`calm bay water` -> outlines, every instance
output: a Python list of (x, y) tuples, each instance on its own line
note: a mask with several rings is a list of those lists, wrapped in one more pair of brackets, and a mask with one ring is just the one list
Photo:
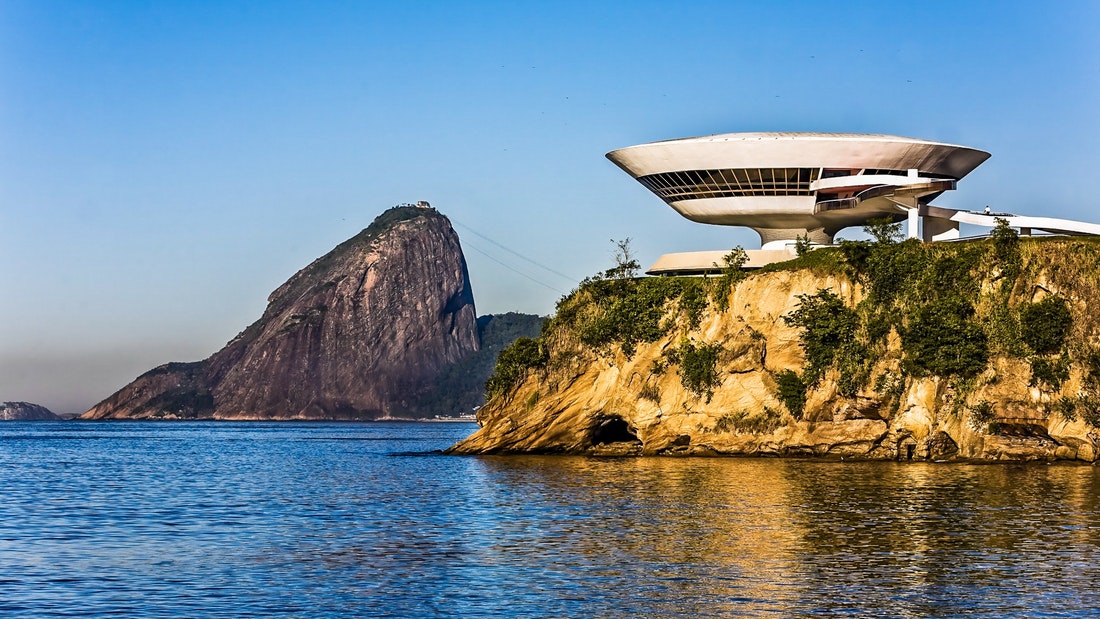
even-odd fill
[(900, 464), (738, 459), (602, 459), (563, 457), (450, 457), (433, 454), (474, 430), (467, 424), (363, 424), (6, 422), (0, 425), (0, 616), (292, 617), (658, 617), (859, 616), (914, 617), (1097, 616), (1100, 604), (1100, 472), (1089, 466)]

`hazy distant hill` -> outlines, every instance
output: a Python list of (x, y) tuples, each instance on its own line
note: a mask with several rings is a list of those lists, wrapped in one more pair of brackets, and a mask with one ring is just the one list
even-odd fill
[(31, 403), (18, 401), (0, 402), (0, 421), (28, 421), (51, 420), (60, 420), (61, 418), (43, 406)]

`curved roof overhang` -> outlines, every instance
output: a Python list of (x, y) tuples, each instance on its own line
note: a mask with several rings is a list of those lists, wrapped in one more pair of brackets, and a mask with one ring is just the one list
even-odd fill
[(750, 168), (809, 168), (918, 170), (923, 173), (962, 178), (991, 156), (987, 152), (967, 147), (897, 136), (869, 134), (791, 133), (732, 133), (657, 142), (613, 150), (605, 156), (635, 178), (655, 173), (694, 170)]

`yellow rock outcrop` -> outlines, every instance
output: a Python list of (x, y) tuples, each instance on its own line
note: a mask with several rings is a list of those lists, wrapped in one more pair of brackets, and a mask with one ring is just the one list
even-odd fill
[[(800, 370), (805, 362), (799, 330), (782, 319), (798, 307), (799, 297), (829, 289), (851, 307), (864, 297), (864, 289), (845, 276), (816, 274), (808, 268), (752, 274), (732, 287), (727, 310), (710, 303), (692, 329), (670, 303), (664, 318), (676, 325), (655, 341), (639, 344), (630, 356), (615, 346), (592, 349), (566, 333), (549, 339), (551, 364), (528, 371), (515, 388), (491, 399), (478, 415), (480, 429), (450, 449), (457, 454), (528, 452), (606, 455), (691, 455), (820, 456), (840, 458), (943, 460), (1096, 460), (1098, 453), (1098, 430), (1083, 421), (1064, 418), (1052, 404), (1055, 397), (1077, 393), (1083, 370), (1075, 366), (1059, 392), (1051, 394), (1029, 385), (1032, 370), (1026, 361), (994, 352), (985, 372), (965, 384), (940, 377), (910, 377), (899, 371), (903, 349), (896, 331), (891, 332), (871, 368), (869, 385), (853, 396), (840, 394), (836, 369), (830, 370), (809, 390), (802, 419), (796, 419), (779, 400), (775, 376), (783, 370)], [(678, 365), (667, 362), (668, 354), (684, 341), (720, 345), (717, 385), (710, 396), (694, 393), (683, 385)], [(976, 423), (968, 411), (981, 402), (994, 402), (995, 417), (991, 423)], [(1100, 301), (1072, 297), (1074, 304)]]

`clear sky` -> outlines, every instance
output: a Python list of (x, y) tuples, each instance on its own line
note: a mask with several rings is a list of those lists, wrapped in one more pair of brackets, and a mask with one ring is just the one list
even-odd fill
[[(165, 361), (204, 359), (262, 314), (268, 294), (301, 267), (369, 224), (379, 212), (397, 203), (427, 200), (456, 222), (469, 264), (479, 314), (516, 310), (544, 314), (582, 277), (609, 266), (613, 239), (630, 238), (644, 265), (665, 252), (759, 246), (754, 232), (685, 221), (603, 157), (611, 149), (657, 140), (736, 131), (822, 131), (888, 133), (973, 146), (994, 154), (939, 203), (1100, 221), (1094, 186), (1100, 164), (1100, 2), (969, 2), (524, 2), (28, 1), (0, 0), (0, 377), (0, 400), (29, 400), (63, 413), (83, 411), (144, 371)], [(513, 256), (501, 245), (566, 275), (568, 279)]]

